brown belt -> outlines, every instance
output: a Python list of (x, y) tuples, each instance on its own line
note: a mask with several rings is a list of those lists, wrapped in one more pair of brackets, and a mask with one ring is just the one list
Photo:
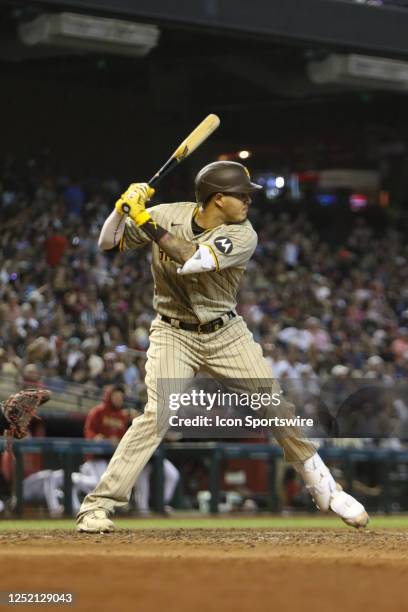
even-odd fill
[[(202, 324), (186, 323), (169, 317), (165, 315), (160, 315), (161, 320), (171, 325), (176, 328), (182, 329), (188, 331), (203, 333), (211, 333), (221, 328), (228, 321), (235, 317), (237, 315), (232, 311), (230, 311), (224, 315), (212, 321)], [(225, 317), (228, 317), (226, 321), (225, 322)]]

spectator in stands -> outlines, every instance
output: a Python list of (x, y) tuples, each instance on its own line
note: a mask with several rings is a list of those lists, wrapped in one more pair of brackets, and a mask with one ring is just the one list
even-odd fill
[(69, 244), (67, 239), (65, 235), (54, 230), (53, 226), (51, 223), (48, 228), (47, 234), (47, 238), (44, 245), (46, 253), (46, 261), (50, 267), (56, 267), (60, 263), (63, 256)]
[(394, 356), (396, 361), (399, 362), (403, 360), (405, 356), (408, 352), (408, 327), (403, 327), (398, 330), (395, 340), (391, 343), (391, 350)]
[(17, 330), (18, 335), (22, 338), (27, 337), (30, 331), (37, 330), (39, 325), (38, 321), (34, 318), (33, 314), (33, 310), (31, 304), (27, 302), (22, 304), (21, 309), (21, 314), (16, 318), (15, 322)]
[(41, 374), (39, 370), (35, 364), (29, 363), (24, 367), (23, 371), (22, 382), (21, 386), (23, 389), (36, 388), (42, 388), (45, 386), (41, 380)]
[(73, 217), (80, 217), (83, 207), (85, 203), (85, 197), (83, 189), (81, 185), (78, 180), (74, 180), (65, 187), (63, 193), (64, 201), (67, 209), (67, 213)]
[(20, 371), (21, 365), (21, 361), (16, 355), (12, 347), (7, 350), (3, 348), (0, 348), (0, 374), (1, 374), (7, 377), (11, 377), (15, 378)]

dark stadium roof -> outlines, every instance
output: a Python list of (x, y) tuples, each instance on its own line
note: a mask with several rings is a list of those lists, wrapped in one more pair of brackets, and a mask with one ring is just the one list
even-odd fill
[[(158, 46), (146, 58), (130, 58), (103, 54), (75, 53), (57, 49), (25, 47), (17, 41), (16, 28), (19, 21), (33, 18), (38, 12), (53, 6), (78, 8), (81, 0), (62, 2), (4, 2), (0, 8), (0, 65), (4, 90), (11, 101), (7, 112), (18, 113), (21, 126), (26, 120), (33, 129), (43, 107), (49, 100), (51, 107), (47, 112), (49, 130), (53, 132), (52, 113), (62, 115), (57, 127), (70, 138), (73, 131), (65, 114), (70, 110), (80, 122), (87, 119), (94, 105), (105, 106), (108, 119), (102, 118), (107, 140), (117, 124), (121, 134), (127, 129), (117, 107), (123, 101), (123, 115), (127, 114), (129, 126), (140, 124), (147, 131), (154, 120), (156, 133), (165, 127), (178, 135), (210, 111), (222, 116), (222, 128), (211, 141), (218, 151), (228, 150), (233, 143), (237, 148), (251, 146), (281, 152), (283, 146), (303, 147), (305, 143), (316, 152), (319, 147), (310, 143), (324, 139), (327, 145), (320, 151), (337, 149), (326, 142), (347, 141), (346, 145), (355, 157), (367, 160), (368, 143), (389, 140), (404, 133), (406, 98), (404, 93), (369, 91), (362, 87), (347, 88), (337, 85), (315, 85), (306, 76), (306, 63), (312, 59), (321, 59), (331, 52), (346, 48), (324, 42), (298, 40), (293, 35), (285, 37), (208, 27), (192, 23), (181, 23), (177, 11), (185, 2), (173, 2), (174, 21), (162, 18), (159, 25), (161, 34)], [(167, 4), (158, 0), (133, 2), (131, 6), (154, 12)], [(11, 127), (6, 126), (2, 140), (21, 147), (29, 145), (20, 138), (16, 144)], [(308, 6), (343, 5), (348, 3), (332, 0), (307, 0)], [(230, 0), (214, 0), (213, 5), (226, 18), (223, 11)], [(252, 7), (271, 4), (289, 7), (292, 1), (266, 3), (256, 0)], [(368, 16), (383, 9), (356, 6)], [(163, 142), (172, 142), (172, 136), (163, 134)], [(109, 6), (109, 1), (98, 2), (99, 8)], [(22, 117), (21, 113), (30, 113), (30, 108), (34, 118)], [(408, 25), (408, 11), (398, 9), (406, 17)], [(185, 19), (194, 17), (186, 9)], [(114, 2), (117, 11), (122, 2)], [(349, 47), (350, 52), (362, 49)], [(398, 36), (392, 31), (394, 42)], [(86, 6), (96, 5), (91, 0)]]

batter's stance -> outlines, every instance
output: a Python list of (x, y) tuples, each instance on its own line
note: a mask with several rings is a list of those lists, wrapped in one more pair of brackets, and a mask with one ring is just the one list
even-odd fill
[[(237, 291), (247, 263), (256, 248), (257, 236), (247, 217), (252, 192), (262, 188), (252, 182), (246, 167), (236, 162), (215, 162), (204, 167), (195, 178), (197, 204), (189, 202), (162, 204), (146, 210), (145, 205), (155, 191), (144, 183), (132, 184), (117, 202), (101, 231), (99, 246), (105, 250), (119, 246), (120, 250), (134, 249), (152, 243), (152, 270), (154, 278), (154, 307), (158, 314), (151, 327), (146, 369), (148, 401), (143, 415), (136, 418), (121, 441), (98, 485), (85, 499), (78, 515), (77, 530), (87, 532), (108, 532), (115, 528), (109, 517), (114, 508), (127, 503), (134, 483), (168, 429), (168, 407), (161, 391), (161, 380), (188, 381), (201, 369), (218, 379), (231, 378), (255, 389), (266, 379), (272, 380), (273, 374), (242, 318), (235, 313)], [(283, 449), (286, 458), (302, 476), (318, 508), (324, 511), (332, 510), (351, 526), (364, 527), (368, 521), (368, 515), (361, 504), (341, 489), (312, 445), (297, 428), (280, 429), (274, 433)], [(121, 208), (124, 203), (128, 204), (130, 214), (124, 215)], [(283, 406), (279, 416), (286, 414)]]

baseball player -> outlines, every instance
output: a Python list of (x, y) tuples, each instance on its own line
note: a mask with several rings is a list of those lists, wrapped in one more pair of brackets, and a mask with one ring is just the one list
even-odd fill
[[(115, 528), (109, 516), (114, 508), (127, 503), (133, 484), (162, 439), (168, 427), (168, 404), (163, 396), (163, 381), (174, 381), (173, 392), (191, 379), (200, 370), (218, 379), (234, 378), (234, 385), (238, 388), (242, 380), (243, 390), (260, 390), (266, 380), (273, 381), (273, 373), (243, 319), (235, 313), (237, 291), (247, 264), (257, 245), (257, 236), (247, 217), (252, 193), (262, 188), (250, 180), (249, 172), (243, 165), (233, 162), (214, 162), (204, 167), (198, 174), (195, 181), (197, 203), (187, 202), (160, 205), (147, 209), (145, 205), (155, 191), (146, 183), (133, 183), (116, 203), (113, 211), (104, 223), (99, 240), (101, 249), (118, 248), (122, 251), (152, 244), (152, 271), (154, 279), (154, 305), (157, 315), (151, 326), (146, 368), (147, 404), (143, 415), (135, 418), (119, 445), (98, 485), (84, 500), (77, 518), (77, 530), (87, 532), (108, 532)], [(297, 427), (285, 427), (273, 432), (284, 451), (286, 460), (300, 473), (318, 508), (324, 511), (332, 510), (350, 525), (361, 528), (368, 523), (368, 514), (360, 503), (341, 489), (312, 445)], [(289, 415), (289, 408), (282, 403), (279, 416)], [(128, 204), (129, 215), (123, 214), (123, 203)]]
[[(65, 508), (62, 504), (63, 494), (64, 471), (61, 469), (56, 470), (46, 469), (41, 469), (43, 459), (41, 454), (35, 453), (24, 453), (23, 462), (24, 478), (22, 484), (22, 492), (24, 502), (45, 502), (51, 517), (57, 517), (62, 516)], [(6, 451), (1, 455), (1, 472), (6, 482), (10, 485), (12, 485), (15, 466), (14, 456), (10, 453)], [(73, 491), (72, 499), (74, 508), (76, 507), (78, 512), (80, 505), (78, 497), (74, 495)]]

